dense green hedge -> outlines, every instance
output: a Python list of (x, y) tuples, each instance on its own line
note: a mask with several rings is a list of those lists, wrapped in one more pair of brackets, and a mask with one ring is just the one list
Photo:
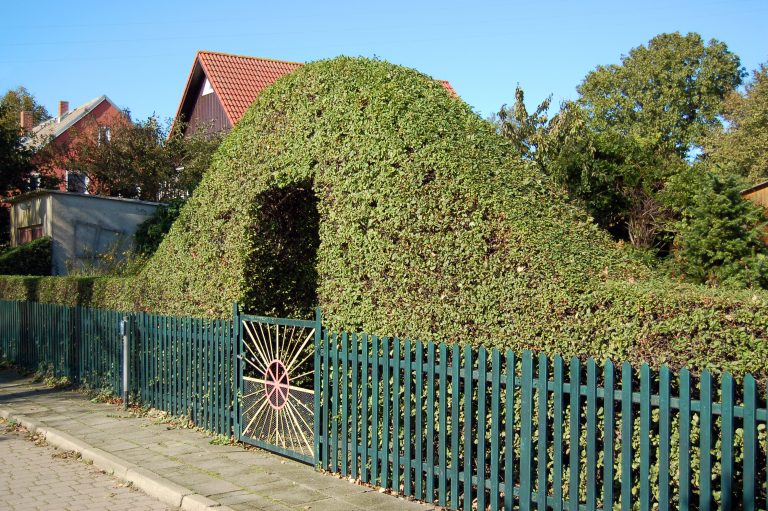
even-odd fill
[(57, 303), (73, 306), (80, 305), (84, 306), (108, 308), (120, 310), (135, 310), (142, 306), (136, 286), (136, 280), (132, 278), (102, 277), (45, 277), (23, 276), (0, 276), (0, 298), (6, 300), (23, 300), (47, 303)]
[(367, 59), (340, 58), (306, 65), (264, 91), (220, 147), (211, 168), (151, 260), (130, 288), (136, 306), (161, 312), (227, 316), (236, 300), (252, 312), (304, 316), (319, 302), (330, 326), (431, 340), (539, 349), (551, 353), (586, 354), (623, 360), (730, 369), (737, 374), (747, 370), (765, 378), (768, 361), (764, 339), (768, 337), (768, 295), (714, 291), (661, 279), (615, 244), (535, 169), (515, 158), (506, 141), (464, 103), (448, 95), (440, 84), (412, 70)]
[(9, 249), (4, 252), (0, 253), (0, 275), (50, 275), (52, 264), (52, 242), (51, 238), (46, 236), (18, 246)]

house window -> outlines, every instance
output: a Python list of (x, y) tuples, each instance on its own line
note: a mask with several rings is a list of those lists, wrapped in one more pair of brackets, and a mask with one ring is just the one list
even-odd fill
[(29, 173), (29, 186), (30, 190), (35, 190), (40, 188), (41, 184), (41, 177), (39, 172), (33, 172), (35, 171)]
[(43, 236), (43, 228), (42, 224), (38, 224), (25, 227), (18, 228), (18, 244), (28, 243)]
[(68, 192), (85, 194), (88, 193), (88, 187), (89, 181), (88, 177), (80, 172), (76, 171), (66, 171), (66, 184)]
[(111, 142), (111, 130), (109, 126), (99, 126), (98, 131), (98, 144), (106, 143), (104, 144)]

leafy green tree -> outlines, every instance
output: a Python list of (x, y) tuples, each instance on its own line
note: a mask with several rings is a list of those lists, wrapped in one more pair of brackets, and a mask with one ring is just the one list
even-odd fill
[[(30, 174), (35, 168), (31, 161), (32, 154), (23, 143), (20, 129), (18, 125), (12, 126), (0, 122), (0, 196), (5, 197), (28, 190), (30, 186)], [(8, 207), (0, 207), (0, 245), (8, 243), (9, 239), (10, 217)], [(5, 118), (10, 107), (0, 104), (0, 118)]]
[(76, 169), (89, 177), (92, 193), (156, 201), (163, 201), (188, 197), (195, 188), (210, 164), (212, 156), (222, 139), (223, 134), (207, 135), (202, 129), (185, 136), (177, 125), (169, 137), (167, 125), (153, 115), (145, 120), (132, 122), (127, 111), (123, 119), (112, 124), (108, 135), (97, 126), (86, 126), (73, 136), (73, 142), (58, 153), (67, 160), (67, 167)]
[(725, 126), (717, 126), (710, 131), (710, 135), (704, 141), (704, 161), (711, 164), (712, 170), (722, 174), (734, 174), (742, 176), (752, 185), (768, 179), (768, 68), (764, 63), (759, 69), (753, 72), (753, 77), (743, 93), (734, 91), (726, 99), (723, 106), (723, 116), (726, 122)]
[(4, 94), (0, 100), (0, 106), (3, 109), (0, 115), (0, 125), (7, 129), (13, 129), (18, 130), (20, 127), (20, 114), (23, 110), (32, 112), (33, 124), (36, 125), (50, 118), (51, 117), (44, 106), (38, 104), (33, 95), (25, 88), (21, 86), (14, 89), (10, 89)]
[(68, 160), (68, 167), (75, 169), (89, 177), (91, 190), (95, 194), (118, 196), (148, 200), (155, 200), (159, 197), (162, 184), (169, 173), (171, 163), (163, 147), (165, 132), (159, 120), (154, 116), (140, 122), (132, 122), (129, 117), (129, 113), (125, 111), (125, 117), (112, 123), (108, 133), (97, 126), (86, 125), (73, 135), (71, 144), (65, 150), (65, 156)]
[(651, 39), (647, 46), (642, 45), (632, 49), (617, 65), (599, 66), (587, 75), (578, 88), (580, 102), (589, 114), (593, 129), (600, 131), (608, 130), (635, 137), (652, 146), (658, 152), (675, 154), (685, 158), (692, 147), (697, 145), (710, 127), (718, 125), (723, 99), (741, 83), (743, 73), (738, 56), (729, 51), (725, 43), (712, 39), (706, 45), (698, 33), (689, 33), (684, 36), (676, 32), (661, 34)]
[(675, 258), (680, 269), (686, 277), (701, 283), (768, 288), (768, 246), (764, 243), (766, 222), (764, 210), (741, 196), (742, 183), (732, 176), (722, 178), (711, 174), (693, 198), (691, 206), (680, 223)]
[(656, 36), (648, 44), (632, 49), (618, 65), (600, 66), (589, 73), (578, 88), (580, 96), (577, 101), (564, 103), (556, 115), (548, 118), (549, 100), (544, 101), (532, 114), (525, 109), (522, 92), (518, 87), (515, 104), (512, 108), (503, 107), (497, 118), (499, 131), (510, 139), (523, 158), (531, 160), (565, 188), (574, 199), (582, 203), (600, 225), (636, 247), (647, 249), (665, 249), (673, 237), (674, 223), (679, 208), (666, 200), (676, 195), (664, 193), (668, 184), (689, 168), (686, 158), (701, 142), (703, 134), (718, 124), (723, 98), (740, 83), (742, 75), (739, 59), (721, 42), (713, 40), (705, 44), (699, 35), (673, 33)]
[(164, 146), (169, 156), (174, 172), (166, 192), (166, 196), (176, 198), (183, 198), (191, 195), (210, 166), (212, 161), (213, 155), (227, 133), (225, 131), (213, 133), (206, 125), (199, 126), (194, 130), (184, 130), (188, 127), (184, 122), (177, 121), (172, 128)]

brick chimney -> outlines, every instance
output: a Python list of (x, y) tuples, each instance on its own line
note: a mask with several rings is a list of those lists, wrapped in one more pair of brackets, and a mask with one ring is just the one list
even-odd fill
[(20, 114), (20, 127), (25, 133), (31, 131), (33, 127), (33, 113), (30, 111), (22, 111)]
[(64, 116), (68, 111), (69, 104), (68, 101), (59, 101), (58, 113), (58, 117), (60, 118)]

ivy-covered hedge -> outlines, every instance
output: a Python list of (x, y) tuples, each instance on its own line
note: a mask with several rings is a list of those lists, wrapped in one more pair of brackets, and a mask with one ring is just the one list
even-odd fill
[(135, 306), (168, 313), (228, 316), (233, 301), (244, 303), (247, 310), (264, 314), (307, 315), (319, 303), (330, 327), (417, 338), (538, 350), (681, 366), (749, 371), (765, 379), (768, 356), (763, 339), (768, 338), (768, 295), (714, 291), (661, 279), (619, 247), (534, 168), (513, 157), (508, 143), (464, 103), (448, 95), (440, 84), (412, 70), (377, 61), (342, 57), (305, 66), (265, 89), (218, 150), (211, 168), (144, 270), (128, 287)]
[(46, 236), (17, 246), (0, 253), (0, 275), (50, 275), (52, 264), (52, 242), (51, 238)]
[(138, 298), (137, 281), (133, 278), (103, 277), (45, 277), (23, 276), (0, 276), (0, 299), (9, 300), (32, 301), (46, 303), (57, 303), (72, 306), (82, 306), (108, 308), (119, 310), (135, 310), (141, 307), (141, 302)]

